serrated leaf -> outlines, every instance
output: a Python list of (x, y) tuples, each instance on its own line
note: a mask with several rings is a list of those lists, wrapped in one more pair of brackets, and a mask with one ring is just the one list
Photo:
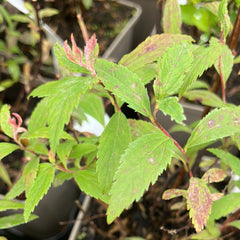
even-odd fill
[(191, 101), (198, 101), (202, 104), (208, 106), (214, 107), (218, 107), (219, 108), (224, 106), (224, 104), (222, 100), (215, 94), (209, 91), (205, 90), (189, 90), (185, 92), (184, 91), (183, 97), (184, 97)]
[(38, 170), (39, 166), (39, 158), (33, 158), (28, 162), (24, 168), (22, 175), (24, 184), (25, 186), (26, 195), (28, 198), (30, 189), (31, 188), (34, 182), (37, 175)]
[(230, 166), (230, 167), (233, 171), (233, 172), (239, 176), (240, 176), (240, 159), (232, 154), (221, 149), (215, 149), (211, 148), (207, 150), (212, 153), (218, 157), (221, 161)]
[(25, 186), (23, 181), (23, 177), (21, 177), (13, 186), (10, 190), (5, 196), (4, 199), (8, 200), (9, 199), (13, 199), (20, 195), (21, 194), (25, 191)]
[(147, 117), (151, 117), (151, 112), (149, 100), (146, 88), (139, 78), (138, 75), (132, 72), (125, 67), (124, 66), (109, 62), (102, 59), (97, 61), (95, 67), (99, 78), (104, 85), (106, 89), (110, 91), (115, 95), (120, 98), (127, 103), (128, 103), (131, 108)]
[(232, 28), (232, 26), (230, 18), (228, 12), (228, 0), (222, 0), (219, 6), (218, 13), (218, 18), (220, 22), (221, 28), (222, 33), (223, 31), (223, 39), (225, 40), (229, 32)]
[(132, 138), (133, 141), (142, 136), (147, 134), (154, 133), (158, 132), (160, 130), (157, 127), (152, 124), (152, 123), (141, 120), (128, 119), (130, 127)]
[(224, 83), (226, 83), (230, 74), (232, 71), (233, 66), (233, 62), (234, 56), (232, 52), (227, 45), (224, 44), (222, 47), (222, 53), (218, 60), (214, 63), (215, 68), (220, 75), (220, 72), (223, 78)]
[(56, 9), (52, 8), (47, 8), (47, 7), (43, 9), (40, 9), (39, 12), (39, 18), (41, 18), (41, 19), (46, 17), (50, 17), (58, 14), (60, 12)]
[(84, 112), (88, 114), (98, 121), (98, 122), (104, 126), (105, 126), (104, 111), (103, 103), (101, 98), (95, 94), (91, 94), (91, 93), (89, 94), (85, 94), (81, 96), (80, 100), (79, 105), (84, 111)]
[(171, 200), (169, 199), (175, 198), (181, 196), (185, 196), (187, 192), (186, 190), (178, 189), (169, 189), (165, 191), (164, 192), (162, 196), (162, 199), (167, 200)]
[(142, 67), (135, 70), (134, 71), (139, 77), (143, 84), (145, 85), (149, 83), (155, 78), (156, 74), (156, 63), (150, 63), (152, 64), (148, 64), (143, 66)]
[(7, 104), (3, 104), (5, 105), (2, 105), (0, 113), (0, 126), (2, 131), (8, 136), (12, 138), (13, 138), (13, 128), (9, 121), (10, 115), (10, 113), (9, 108)]
[(165, 4), (163, 19), (163, 25), (164, 33), (168, 33), (179, 34), (181, 33), (181, 23), (182, 25), (181, 10), (179, 4), (180, 3), (176, 0), (167, 0)]
[(225, 171), (221, 169), (217, 168), (212, 168), (210, 169), (206, 172), (204, 174), (201, 179), (206, 183), (219, 182), (223, 181), (226, 177), (227, 175)]
[(7, 170), (2, 162), (0, 162), (0, 178), (9, 186), (7, 187), (11, 187), (12, 185), (12, 183), (9, 175)]
[(81, 190), (92, 197), (99, 199), (106, 203), (108, 203), (109, 199), (109, 197), (108, 193), (105, 193), (104, 195), (102, 187), (100, 184), (99, 185), (98, 178), (95, 167), (93, 167), (93, 166), (86, 169), (77, 171), (74, 172), (73, 176), (80, 189)]
[(208, 83), (204, 81), (198, 80), (196, 81), (194, 81), (190, 87), (189, 86), (188, 90), (201, 89), (209, 89), (210, 87)]
[(184, 114), (183, 108), (181, 104), (177, 101), (179, 101), (177, 97), (169, 97), (162, 99), (158, 101), (157, 100), (158, 108), (166, 115), (168, 115), (172, 118), (170, 119), (176, 121), (176, 123), (183, 124), (183, 122), (186, 118)]
[(11, 209), (23, 209), (24, 207), (24, 203), (22, 202), (17, 201), (5, 200), (0, 200), (0, 211), (3, 211)]
[[(25, 221), (23, 215), (24, 214), (16, 214), (12, 215), (3, 217), (0, 218), (0, 229), (6, 229), (23, 224), (25, 223)], [(31, 221), (38, 218), (38, 216), (34, 215), (30, 215), (28, 221)]]
[(207, 116), (202, 119), (194, 129), (185, 147), (187, 150), (191, 148), (196, 147), (203, 145), (207, 145), (219, 139), (224, 137), (231, 136), (236, 133), (240, 131), (240, 108), (233, 106), (231, 107), (226, 107), (219, 109), (215, 109), (208, 114)]
[(128, 54), (123, 56), (119, 63), (123, 65), (128, 67), (130, 70), (135, 71), (141, 68), (147, 64), (151, 63), (155, 61), (164, 54), (167, 48), (172, 46), (175, 43), (187, 42), (191, 42), (194, 41), (190, 36), (178, 34), (173, 34), (163, 33), (165, 34), (155, 35), (149, 37), (143, 42), (136, 47), (132, 52)]
[(19, 146), (15, 144), (2, 142), (1, 144), (0, 142), (0, 150), (1, 148), (0, 155), (0, 160), (4, 159), (3, 158), (11, 153), (16, 150), (19, 149)]
[(95, 144), (84, 142), (85, 143), (81, 143), (76, 145), (72, 148), (72, 151), (69, 157), (70, 158), (75, 158), (80, 160), (81, 158), (87, 154), (94, 152), (97, 150), (97, 146)]
[(240, 193), (231, 193), (225, 196), (224, 196), (218, 200), (213, 202), (211, 214), (209, 218), (208, 222), (212, 222), (213, 221), (221, 218), (226, 216), (239, 208), (240, 208)]
[(157, 65), (157, 76), (153, 86), (156, 98), (160, 100), (167, 96), (169, 96), (177, 92), (182, 85), (187, 73), (191, 70), (192, 63), (193, 59), (193, 56), (191, 52), (191, 44), (174, 44), (172, 47), (168, 48), (163, 56), (158, 60)]
[(227, 226), (231, 226), (236, 228), (239, 229), (240, 229), (240, 220), (236, 220), (234, 221), (233, 221), (227, 224)]
[(73, 73), (85, 73), (89, 74), (90, 73), (86, 68), (79, 65), (69, 60), (63, 48), (57, 42), (54, 46), (54, 54), (56, 57), (60, 65), (67, 69), (68, 70)]
[(114, 175), (120, 164), (120, 158), (123, 153), (128, 146), (131, 140), (130, 128), (128, 121), (124, 115), (124, 114), (120, 112), (116, 112), (112, 117), (109, 122), (101, 136), (99, 141), (99, 145), (97, 155), (98, 159), (96, 165), (96, 171), (97, 169), (99, 183), (102, 185), (104, 192), (106, 192), (110, 190), (113, 181)]
[(114, 178), (115, 180), (110, 191), (111, 199), (110, 197), (109, 206), (107, 212), (107, 222), (110, 223), (117, 217), (118, 217), (125, 208), (129, 207), (131, 203), (135, 200), (139, 200), (140, 198), (151, 183), (154, 184), (157, 179), (158, 175), (162, 173), (170, 162), (173, 154), (174, 145), (172, 140), (170, 139), (159, 130), (158, 132), (150, 134), (144, 135), (136, 140), (130, 144), (125, 153), (120, 159), (121, 163), (120, 167), (116, 173)]
[(25, 221), (28, 221), (31, 213), (38, 204), (39, 202), (48, 191), (53, 181), (55, 173), (55, 169), (53, 165), (49, 163), (41, 163), (39, 166), (39, 170), (36, 178), (33, 184), (30, 189), (26, 202), (24, 210), (24, 217)]
[(207, 186), (202, 179), (194, 178), (192, 177), (190, 180), (190, 185), (188, 189), (187, 198), (187, 206), (189, 210), (189, 214), (192, 219), (192, 222), (197, 233), (199, 233), (203, 228), (206, 224), (210, 214), (211, 213), (212, 201), (211, 195), (209, 190)]
[(204, 71), (211, 67), (216, 61), (218, 59), (222, 52), (222, 45), (223, 44), (214, 42), (215, 43), (211, 43), (208, 47), (204, 46), (194, 46), (194, 48), (192, 52), (193, 56), (193, 62), (191, 70), (187, 73), (183, 83), (179, 91), (179, 95), (182, 96), (185, 91), (186, 91), (188, 87), (190, 87), (193, 82), (196, 81), (197, 78), (202, 75)]

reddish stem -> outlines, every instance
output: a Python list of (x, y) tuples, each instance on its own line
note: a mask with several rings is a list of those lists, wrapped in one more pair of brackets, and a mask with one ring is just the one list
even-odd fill
[(225, 105), (226, 102), (226, 97), (225, 88), (225, 84), (223, 75), (222, 70), (222, 56), (220, 56), (219, 59), (219, 73), (221, 82), (222, 92), (222, 98)]

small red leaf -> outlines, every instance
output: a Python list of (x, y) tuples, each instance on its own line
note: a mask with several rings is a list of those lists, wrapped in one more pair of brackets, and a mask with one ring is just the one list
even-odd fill
[(221, 169), (217, 168), (214, 168), (210, 169), (206, 172), (205, 173), (202, 177), (201, 179), (206, 183), (219, 182), (223, 181), (226, 177), (227, 175), (225, 171)]
[(203, 228), (206, 224), (208, 219), (211, 212), (212, 203), (212, 199), (211, 194), (206, 184), (203, 180), (196, 178), (191, 178), (190, 180), (190, 184), (187, 195), (187, 206), (190, 211), (189, 212), (190, 217), (192, 218), (192, 222), (197, 233), (199, 233)]
[(169, 200), (173, 198), (186, 195), (186, 190), (178, 189), (170, 189), (166, 190), (163, 194), (162, 197), (164, 200)]

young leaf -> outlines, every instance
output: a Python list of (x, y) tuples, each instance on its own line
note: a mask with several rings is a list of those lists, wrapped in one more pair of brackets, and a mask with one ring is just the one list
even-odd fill
[(0, 126), (2, 131), (8, 136), (12, 138), (13, 138), (14, 133), (13, 132), (13, 127), (10, 123), (10, 121), (9, 123), (10, 113), (9, 108), (7, 104), (5, 104), (1, 107), (0, 116)]
[(191, 51), (191, 44), (174, 44), (173, 46), (167, 49), (165, 54), (158, 60), (157, 65), (157, 76), (153, 86), (156, 98), (159, 100), (163, 99), (165, 96), (169, 96), (177, 92), (182, 85), (187, 73), (191, 69), (193, 58)]
[(203, 145), (207, 145), (221, 138), (225, 137), (230, 136), (240, 131), (240, 107), (230, 106), (232, 107), (226, 107), (219, 109), (215, 109), (211, 112), (204, 118), (202, 119), (194, 129), (185, 147), (186, 150), (195, 147)]
[(38, 170), (39, 166), (39, 158), (33, 158), (27, 163), (24, 169), (22, 174), (23, 180), (25, 186), (26, 194), (27, 198), (29, 195), (29, 191), (34, 182), (37, 175)]
[[(24, 220), (23, 214), (16, 214), (12, 215), (3, 217), (0, 218), (0, 229), (6, 229), (23, 224), (25, 223), (25, 218)], [(38, 218), (38, 216), (34, 215), (30, 215), (28, 221), (31, 221)]]
[(31, 213), (38, 204), (39, 202), (48, 191), (53, 181), (55, 173), (55, 169), (53, 165), (49, 163), (41, 163), (39, 166), (39, 170), (36, 178), (33, 184), (30, 189), (26, 202), (24, 210), (24, 218), (26, 222), (28, 221)]
[(84, 112), (88, 114), (94, 118), (101, 124), (105, 127), (104, 111), (103, 103), (101, 98), (98, 96), (94, 94), (89, 93), (81, 96), (80, 99), (79, 105), (84, 111)]
[(141, 68), (147, 64), (151, 63), (155, 61), (164, 54), (167, 48), (172, 46), (175, 43), (190, 42), (194, 41), (193, 40), (190, 36), (177, 34), (173, 34), (163, 33), (165, 34), (155, 35), (149, 37), (143, 42), (136, 47), (133, 51), (128, 54), (123, 56), (119, 63), (123, 65), (128, 67), (131, 71), (136, 71), (136, 70)]
[(60, 65), (64, 67), (68, 70), (73, 73), (84, 73), (88, 74), (90, 73), (86, 68), (81, 66), (76, 63), (73, 62), (69, 60), (63, 48), (57, 42), (54, 46), (54, 54), (56, 57)]
[(181, 23), (182, 25), (181, 10), (179, 4), (180, 3), (176, 0), (167, 0), (165, 4), (163, 20), (163, 25), (164, 33), (171, 33), (180, 34), (181, 32)]
[(184, 91), (183, 97), (187, 98), (188, 100), (195, 101), (197, 100), (200, 101), (201, 104), (208, 106), (215, 107), (219, 108), (224, 106), (224, 104), (222, 100), (215, 94), (209, 91), (205, 90), (189, 90), (185, 92)]
[(24, 203), (22, 202), (13, 201), (9, 200), (0, 200), (0, 211), (3, 211), (11, 209), (23, 209), (24, 207)]
[(165, 191), (162, 196), (162, 199), (167, 200), (171, 200), (169, 199), (175, 198), (181, 196), (186, 196), (187, 191), (186, 190), (178, 189), (169, 189)]
[(157, 127), (152, 124), (152, 123), (141, 120), (128, 119), (130, 127), (132, 138), (133, 141), (142, 136), (147, 134), (154, 133), (158, 132), (160, 130)]
[(240, 208), (240, 193), (232, 193), (225, 196), (218, 200), (213, 202), (211, 214), (209, 218), (208, 222), (211, 222), (218, 219), (222, 217), (224, 217), (236, 210), (238, 208)]
[(52, 8), (47, 8), (47, 7), (43, 9), (40, 9), (39, 12), (39, 18), (41, 18), (41, 19), (46, 17), (50, 17), (58, 14), (60, 12), (56, 9)]
[(221, 149), (215, 149), (211, 148), (207, 150), (212, 153), (218, 157), (221, 161), (230, 166), (230, 167), (233, 171), (233, 172), (239, 176), (240, 176), (240, 159), (230, 153), (225, 151)]
[(25, 191), (25, 186), (23, 181), (23, 177), (22, 177), (16, 182), (18, 183), (15, 183), (8, 193), (5, 195), (4, 199), (8, 200), (9, 199), (13, 199), (20, 195), (21, 194)]
[(120, 112), (116, 112), (113, 116), (108, 124), (105, 129), (100, 138), (98, 152), (97, 154), (98, 158), (96, 165), (96, 171), (97, 169), (99, 183), (102, 185), (104, 192), (109, 191), (112, 184), (114, 175), (119, 166), (120, 162), (120, 158), (123, 153), (128, 146), (131, 140), (130, 128), (128, 121), (124, 115)]
[(199, 233), (203, 228), (206, 224), (210, 214), (211, 213), (212, 201), (211, 195), (209, 190), (207, 186), (204, 182), (203, 180), (196, 178), (191, 178), (190, 181), (190, 185), (188, 189), (187, 198), (187, 206), (189, 210), (189, 214), (192, 219), (192, 221), (197, 233)]
[(221, 169), (216, 168), (212, 168), (210, 169), (206, 172), (204, 174), (201, 179), (206, 183), (208, 184), (214, 182), (220, 182), (224, 180), (225, 179), (227, 175), (225, 171)]
[(112, 186), (110, 193), (111, 196), (107, 213), (107, 222), (110, 223), (117, 217), (118, 217), (125, 208), (129, 207), (131, 203), (135, 200), (139, 200), (140, 198), (151, 183), (155, 183), (159, 174), (163, 172), (171, 161), (173, 153), (174, 146), (173, 141), (166, 136), (159, 130), (155, 133), (144, 135), (140, 137), (136, 140), (130, 144), (125, 153), (120, 159), (121, 163), (119, 168), (114, 177), (115, 181)]
[(0, 178), (9, 186), (7, 187), (11, 187), (12, 185), (12, 183), (9, 175), (7, 170), (2, 162), (0, 162)]
[(188, 72), (181, 87), (179, 91), (179, 95), (182, 96), (185, 91), (189, 87), (190, 87), (193, 82), (200, 76), (202, 75), (204, 71), (211, 67), (216, 61), (218, 59), (222, 52), (222, 45), (221, 43), (217, 43), (214, 41), (210, 41), (210, 45), (208, 47), (202, 46), (194, 46), (192, 53), (194, 57), (192, 66), (191, 71)]
[(182, 124), (183, 124), (183, 122), (186, 118), (184, 114), (183, 108), (181, 104), (179, 103), (178, 102), (178, 98), (176, 97), (169, 97), (162, 99), (158, 101), (157, 100), (158, 107), (165, 115), (169, 115), (171, 118), (171, 120), (175, 120), (177, 123)]
[(109, 199), (109, 197), (108, 193), (103, 193), (103, 191), (102, 187), (99, 183), (98, 181), (98, 177), (95, 168), (92, 166), (88, 168), (83, 170), (75, 171), (73, 175), (76, 182), (81, 190), (93, 197), (97, 199), (99, 199), (106, 203), (108, 203)]
[(80, 160), (81, 158), (87, 154), (94, 152), (97, 150), (97, 146), (94, 144), (85, 142), (83, 143), (78, 144), (74, 146), (73, 146), (71, 154), (70, 153), (69, 158), (75, 158)]
[(1, 148), (0, 155), (0, 160), (4, 159), (3, 158), (11, 153), (16, 150), (19, 149), (19, 146), (15, 144), (3, 142), (1, 142), (0, 145), (0, 150)]
[(131, 108), (147, 117), (151, 117), (151, 112), (149, 100), (146, 89), (141, 81), (137, 75), (129, 70), (125, 66), (115, 64), (99, 58), (95, 65), (98, 76), (100, 80), (104, 85), (106, 89), (110, 91), (115, 95), (120, 98), (127, 103), (128, 103)]

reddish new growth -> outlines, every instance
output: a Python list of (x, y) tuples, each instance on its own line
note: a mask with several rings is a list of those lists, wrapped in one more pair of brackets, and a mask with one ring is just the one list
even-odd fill
[(82, 67), (84, 67), (88, 70), (89, 70), (92, 76), (95, 77), (96, 77), (96, 73), (94, 69), (94, 64), (97, 56), (94, 56), (94, 51), (97, 44), (97, 40), (95, 34), (88, 40), (85, 47), (84, 48), (84, 52), (85, 62), (83, 61), (82, 52), (77, 46), (74, 38), (73, 34), (71, 34), (72, 50), (70, 47), (67, 42), (67, 39), (64, 43), (64, 49), (67, 56), (69, 60), (77, 64)]
[(26, 132), (27, 130), (23, 127), (21, 127), (22, 123), (22, 119), (20, 115), (16, 113), (12, 113), (12, 115), (16, 118), (11, 118), (9, 115), (9, 122), (12, 126), (13, 130), (13, 135), (14, 141), (18, 143), (18, 133)]

